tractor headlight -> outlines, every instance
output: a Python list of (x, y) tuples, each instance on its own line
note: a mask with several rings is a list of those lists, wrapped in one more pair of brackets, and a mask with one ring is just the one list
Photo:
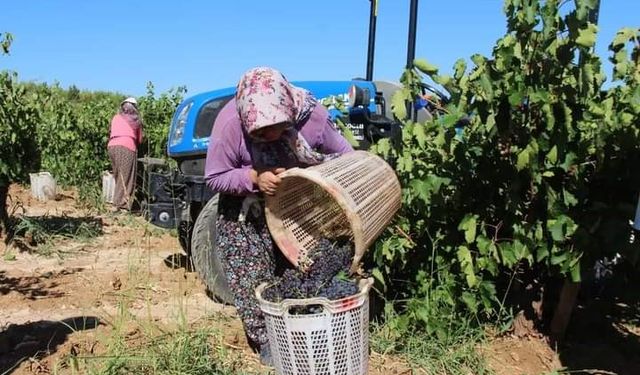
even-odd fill
[(191, 102), (184, 107), (183, 107), (175, 121), (175, 125), (170, 135), (170, 140), (169, 142), (170, 146), (174, 146), (182, 142), (184, 135), (185, 128), (189, 112), (193, 105), (193, 102)]
[(354, 84), (349, 88), (348, 97), (349, 101), (349, 105), (352, 107), (369, 106), (370, 96), (369, 90), (364, 89)]

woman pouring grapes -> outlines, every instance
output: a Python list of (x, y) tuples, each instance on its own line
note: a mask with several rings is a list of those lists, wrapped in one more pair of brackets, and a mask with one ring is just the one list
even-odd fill
[(257, 67), (246, 72), (239, 81), (235, 96), (220, 112), (215, 121), (209, 143), (205, 171), (205, 178), (209, 187), (220, 194), (218, 213), (216, 247), (220, 254), (228, 284), (234, 296), (234, 302), (242, 321), (250, 344), (260, 352), (260, 359), (265, 364), (272, 364), (263, 315), (254, 296), (255, 289), (260, 283), (272, 281), (275, 276), (274, 245), (266, 224), (261, 196), (274, 194), (281, 180), (279, 174), (289, 168), (316, 165), (353, 150), (347, 140), (340, 135), (331, 121), (327, 111), (310, 92), (294, 86), (277, 70), (266, 67)]

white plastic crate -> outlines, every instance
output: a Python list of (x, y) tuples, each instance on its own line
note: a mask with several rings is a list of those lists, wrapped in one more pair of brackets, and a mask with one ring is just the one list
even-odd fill
[(113, 203), (115, 191), (115, 180), (113, 175), (109, 171), (104, 171), (102, 177), (102, 197), (104, 202), (109, 203)]
[(29, 173), (30, 181), (31, 193), (33, 197), (41, 201), (45, 201), (56, 197), (57, 185), (55, 180), (52, 175), (48, 172), (41, 172), (37, 173)]
[[(256, 290), (256, 296), (265, 318), (268, 337), (276, 373), (280, 375), (363, 375), (368, 373), (369, 351), (369, 313), (368, 296), (373, 280), (367, 279), (360, 282), (358, 294), (335, 301), (331, 301), (325, 298), (315, 298), (295, 300), (289, 299), (274, 303), (264, 300), (261, 295), (270, 285), (262, 284)], [(322, 312), (308, 315), (296, 315), (289, 313), (293, 307), (305, 306), (318, 305), (322, 307)]]

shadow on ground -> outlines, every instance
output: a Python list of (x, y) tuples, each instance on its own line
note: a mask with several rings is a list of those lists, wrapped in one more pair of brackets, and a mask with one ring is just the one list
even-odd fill
[(564, 342), (559, 348), (559, 353), (562, 364), (573, 374), (598, 372), (583, 372), (587, 370), (598, 370), (621, 375), (631, 375), (640, 374), (640, 291), (637, 287), (640, 278), (636, 276), (632, 278), (622, 278), (610, 281), (607, 285), (601, 287), (596, 295), (588, 295), (591, 291), (587, 289), (584, 290), (571, 318)]
[(47, 235), (51, 236), (55, 235), (65, 237), (95, 237), (103, 234), (103, 228), (104, 224), (101, 217), (85, 216), (81, 217), (59, 216), (51, 216), (47, 215), (41, 216), (28, 216), (19, 216), (15, 219), (14, 230), (16, 236), (23, 236), (29, 233)]
[(0, 271), (0, 295), (5, 295), (14, 292), (21, 294), (26, 298), (34, 300), (36, 299), (62, 297), (65, 293), (56, 289), (58, 285), (56, 278), (65, 275), (71, 275), (83, 271), (82, 267), (52, 272), (47, 272), (38, 276), (12, 277), (7, 276), (6, 271)]
[(183, 268), (188, 272), (195, 272), (191, 261), (187, 255), (182, 253), (175, 253), (171, 254), (164, 259), (164, 263), (168, 268), (175, 269)]
[(53, 238), (65, 238), (83, 241), (97, 237), (103, 234), (103, 228), (104, 224), (101, 218), (89, 216), (81, 217), (57, 216), (31, 216), (21, 215), (11, 219), (11, 234), (5, 238), (5, 243), (12, 243), (18, 248), (23, 251), (30, 251), (32, 247), (50, 242)]
[(85, 330), (94, 329), (103, 324), (97, 317), (82, 316), (69, 318), (59, 321), (41, 321), (9, 326), (0, 332), (0, 374), (10, 374), (23, 362), (30, 359), (48, 355), (56, 351), (58, 347), (65, 343), (71, 333)]

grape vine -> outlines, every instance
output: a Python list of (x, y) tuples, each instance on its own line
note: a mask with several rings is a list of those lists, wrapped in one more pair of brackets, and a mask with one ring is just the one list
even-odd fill
[[(438, 84), (450, 94), (450, 103), (443, 106), (443, 115), (423, 123), (404, 120), (401, 145), (396, 146), (383, 139), (374, 150), (396, 160), (396, 169), (403, 188), (403, 210), (383, 241), (378, 242), (372, 261), (379, 267), (374, 274), (394, 298), (412, 301), (400, 306), (410, 319), (435, 331), (432, 307), (444, 305), (450, 311), (464, 311), (487, 318), (497, 316), (515, 275), (520, 279), (529, 275), (542, 282), (556, 276), (566, 276), (578, 282), (593, 266), (595, 260), (619, 252), (629, 259), (637, 259), (638, 245), (629, 244), (628, 219), (632, 218), (640, 177), (636, 170), (640, 156), (640, 98), (639, 29), (621, 29), (611, 45), (614, 86), (605, 89), (601, 60), (594, 52), (597, 28), (587, 17), (597, 3), (592, 0), (576, 0), (574, 10), (561, 10), (559, 0), (505, 0), (508, 33), (496, 43), (491, 56), (473, 55), (471, 68), (463, 58), (455, 63), (451, 76), (421, 59), (401, 77), (405, 87), (392, 98), (396, 117), (407, 118), (405, 102), (421, 95), (422, 81)], [(461, 117), (470, 120), (460, 134), (455, 130)]]

